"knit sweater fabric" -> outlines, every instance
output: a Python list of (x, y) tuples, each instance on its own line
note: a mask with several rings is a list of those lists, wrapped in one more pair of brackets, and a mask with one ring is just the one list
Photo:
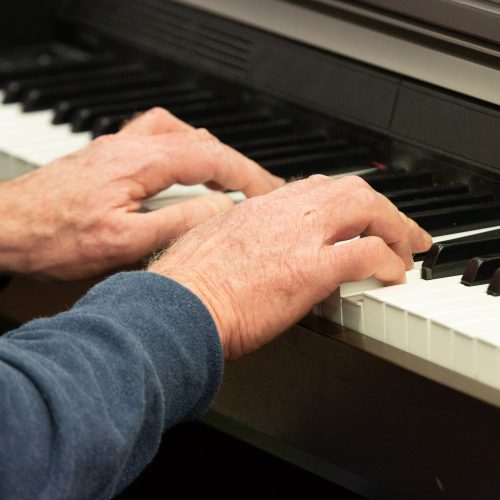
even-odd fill
[(215, 325), (208, 311), (197, 297), (178, 283), (147, 271), (117, 274), (96, 286), (71, 309), (53, 317), (34, 320), (0, 338), (0, 499), (5, 500), (109, 499), (120, 492), (142, 471), (158, 449), (162, 432), (180, 422), (197, 418), (207, 410), (219, 387), (223, 368), (223, 353)]

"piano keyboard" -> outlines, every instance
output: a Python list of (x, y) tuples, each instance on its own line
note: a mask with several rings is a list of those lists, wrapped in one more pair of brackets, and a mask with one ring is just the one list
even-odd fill
[[(111, 56), (89, 56), (81, 61), (62, 61), (57, 58), (42, 66), (35, 64), (18, 66), (0, 61), (0, 84), (3, 88), (0, 94), (0, 151), (2, 155), (2, 167), (0, 179), (5, 180), (18, 176), (88, 144), (94, 137), (118, 131), (122, 124), (135, 114), (156, 106), (166, 107), (177, 116), (196, 127), (207, 128), (223, 141), (250, 157), (277, 175), (299, 176), (328, 171), (334, 175), (371, 170), (369, 148), (354, 143), (340, 134), (325, 133), (324, 127), (302, 132), (302, 126), (295, 117), (272, 102), (256, 99), (252, 92), (229, 88), (217, 91), (214, 84), (200, 83), (191, 75), (185, 78), (177, 68), (151, 69), (140, 63), (124, 62)], [(187, 186), (175, 185), (145, 202), (144, 207), (150, 209), (209, 192), (204, 186)], [(240, 200), (242, 195), (234, 192), (233, 198)]]
[[(355, 139), (356, 135), (341, 125), (293, 110), (280, 102), (229, 84), (212, 81), (192, 72), (188, 77), (174, 65), (158, 70), (139, 63), (122, 61), (111, 56), (88, 56), (80, 60), (61, 60), (56, 57), (43, 64), (34, 63), (18, 65), (0, 60), (0, 96), (4, 103), (0, 108), (0, 179), (5, 180), (18, 176), (88, 144), (93, 137), (118, 131), (123, 122), (137, 113), (157, 105), (169, 108), (174, 114), (196, 127), (205, 127), (222, 140), (276, 174), (288, 177), (321, 173), (337, 176), (362, 172), (369, 183), (435, 236), (434, 242), (483, 233), (500, 226), (500, 202), (494, 192), (484, 188), (472, 190), (465, 182), (437, 180), (430, 170), (413, 171), (403, 168), (388, 168), (380, 164), (373, 147)], [(353, 330), (500, 389), (500, 329), (495, 326), (500, 318), (500, 298), (486, 294), (487, 285), (467, 287), (461, 284), (461, 272), (441, 279), (422, 280), (419, 261), (407, 275), (407, 284), (384, 288), (377, 280), (343, 284), (334, 295), (316, 308), (317, 314)], [(146, 202), (145, 207), (151, 209), (209, 191), (203, 186), (188, 187), (175, 185)]]
[[(490, 269), (488, 276), (489, 284), (470, 286), (462, 284), (462, 272), (446, 277), (426, 280), (422, 278), (422, 262), (415, 262), (414, 268), (406, 273), (406, 284), (385, 287), (375, 279), (341, 285), (335, 293), (315, 308), (315, 314), (362, 334), (486, 384), (500, 389), (500, 297), (498, 297), (500, 272), (495, 276), (495, 269)], [(478, 245), (489, 233), (497, 237), (500, 226), (441, 236), (434, 238), (434, 247), (439, 242), (460, 240), (465, 237), (471, 238)], [(492, 294), (487, 293), (489, 287)]]

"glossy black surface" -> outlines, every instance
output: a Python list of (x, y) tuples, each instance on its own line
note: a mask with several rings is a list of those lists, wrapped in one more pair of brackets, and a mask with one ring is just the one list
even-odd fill
[(493, 274), (497, 268), (500, 268), (500, 253), (486, 255), (472, 258), (466, 262), (465, 269), (461, 279), (461, 283), (467, 286), (481, 285), (489, 282)]
[(422, 264), (422, 278), (427, 280), (462, 274), (466, 261), (472, 257), (491, 254), (497, 252), (500, 248), (500, 236), (496, 236), (490, 235), (490, 238), (485, 236), (473, 238), (463, 241), (459, 240), (439, 243), (435, 243), (427, 253)]

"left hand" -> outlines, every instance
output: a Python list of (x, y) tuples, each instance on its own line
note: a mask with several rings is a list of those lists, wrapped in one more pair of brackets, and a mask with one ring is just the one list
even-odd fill
[(194, 226), (231, 207), (233, 203), (229, 197), (219, 192), (190, 200), (147, 213), (140, 213), (141, 201), (176, 183), (191, 185), (202, 183), (213, 188), (239, 190), (250, 196), (266, 193), (283, 184), (283, 180), (273, 176), (255, 163), (219, 141), (205, 130), (195, 130), (163, 109), (155, 108), (129, 123), (120, 133), (99, 138), (86, 147), (33, 172), (1, 185), (0, 273), (27, 273), (44, 278), (75, 279), (92, 276), (119, 266), (135, 262)]

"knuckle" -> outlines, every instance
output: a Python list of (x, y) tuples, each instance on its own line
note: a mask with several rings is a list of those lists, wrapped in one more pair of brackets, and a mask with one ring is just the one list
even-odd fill
[(376, 204), (379, 196), (377, 192), (372, 189), (364, 180), (357, 177), (353, 177), (350, 183), (350, 188), (353, 194), (356, 198), (357, 203), (361, 203), (364, 207), (370, 207)]
[(114, 221), (110, 220), (102, 220), (95, 223), (94, 227), (90, 227), (85, 236), (81, 242), (81, 252), (90, 260), (104, 259), (105, 261), (114, 262), (122, 259), (126, 254), (128, 249), (126, 233), (126, 228), (122, 227)]
[(332, 180), (331, 178), (325, 175), (321, 174), (313, 174), (308, 178), (311, 182), (320, 183), (331, 182)]
[(195, 132), (200, 140), (208, 141), (213, 142), (219, 142), (218, 139), (205, 128), (199, 128), (195, 130)]
[(168, 118), (172, 116), (172, 114), (167, 110), (166, 109), (159, 106), (155, 106), (155, 107), (149, 109), (145, 114), (151, 117), (158, 118)]
[(305, 179), (304, 183), (308, 186), (315, 189), (322, 189), (334, 182), (334, 180), (328, 176), (321, 174), (314, 174)]
[(340, 182), (347, 185), (348, 187), (352, 189), (361, 190), (365, 189), (366, 190), (373, 191), (371, 187), (369, 185), (365, 180), (358, 176), (346, 176), (339, 180), (339, 182)]
[(160, 106), (156, 106), (149, 109), (142, 115), (152, 120), (162, 121), (166, 121), (175, 118), (171, 112), (166, 109)]
[(92, 141), (92, 145), (96, 147), (106, 146), (110, 143), (114, 142), (115, 138), (115, 135), (111, 134), (107, 134), (109, 135), (103, 135), (98, 137)]
[(384, 240), (377, 236), (372, 236), (363, 239), (364, 247), (367, 258), (379, 260), (386, 254), (388, 248)]
[(200, 140), (201, 146), (205, 152), (211, 156), (216, 157), (223, 156), (225, 152), (225, 148), (223, 144), (213, 135), (209, 131), (205, 129), (197, 129), (195, 132)]

